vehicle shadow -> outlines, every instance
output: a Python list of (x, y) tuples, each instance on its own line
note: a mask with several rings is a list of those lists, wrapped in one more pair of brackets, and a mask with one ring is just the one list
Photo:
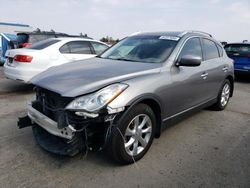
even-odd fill
[(84, 165), (84, 163), (97, 165), (110, 168), (111, 167), (117, 167), (121, 166), (110, 157), (108, 155), (106, 151), (89, 151), (87, 152), (83, 151), (74, 156), (67, 156), (55, 154), (51, 153), (47, 151), (42, 148), (37, 144), (37, 146), (43, 154), (45, 156), (58, 168), (64, 167), (68, 165), (72, 165), (74, 163), (82, 163), (80, 164)]
[(0, 95), (3, 94), (19, 93), (28, 94), (33, 92), (34, 85), (30, 84), (25, 84), (20, 82), (7, 79), (2, 79), (0, 83)]
[(246, 83), (250, 83), (250, 74), (246, 75), (248, 74), (241, 74), (237, 73), (239, 74), (235, 74), (235, 82)]

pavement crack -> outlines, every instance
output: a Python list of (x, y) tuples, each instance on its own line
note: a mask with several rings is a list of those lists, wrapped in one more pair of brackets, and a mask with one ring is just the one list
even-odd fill
[(236, 113), (248, 116), (250, 116), (250, 113), (246, 112), (242, 112), (234, 110), (229, 109), (231, 110), (226, 109), (225, 111)]

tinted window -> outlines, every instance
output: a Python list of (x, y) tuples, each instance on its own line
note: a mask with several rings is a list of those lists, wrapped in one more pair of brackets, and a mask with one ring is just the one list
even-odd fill
[(49, 46), (54, 44), (60, 41), (61, 40), (55, 39), (46, 39), (48, 40), (44, 40), (31, 45), (31, 46), (25, 48), (32, 49), (40, 50), (48, 47), (49, 47)]
[(134, 37), (129, 37), (119, 42), (110, 48), (101, 55), (101, 58), (130, 61), (138, 62), (153, 63), (160, 63), (166, 60), (169, 56), (176, 45), (178, 41), (178, 37), (164, 36), (132, 36)]
[(204, 48), (206, 60), (217, 58), (219, 57), (218, 49), (217, 48), (216, 44), (212, 41), (207, 39), (203, 39)]
[[(70, 42), (66, 44), (67, 45), (69, 49), (68, 50), (66, 46), (65, 48), (65, 45), (62, 47), (61, 47), (60, 51), (63, 53), (67, 53), (70, 52), (68, 53), (79, 54), (92, 54), (90, 47), (89, 42), (83, 41), (73, 41), (75, 42)], [(63, 50), (66, 52), (62, 52)]]
[(200, 40), (199, 38), (192, 38), (187, 41), (182, 49), (182, 50), (179, 56), (179, 59), (184, 56), (189, 55), (199, 57), (202, 59), (202, 52)]
[(236, 53), (237, 55), (244, 56), (250, 56), (250, 44), (229, 44), (225, 46), (225, 49), (228, 55), (234, 55)]
[(96, 54), (98, 55), (102, 53), (102, 52), (108, 48), (108, 46), (100, 43), (95, 42), (91, 42), (92, 45), (94, 49)]
[(61, 53), (70, 53), (70, 49), (68, 44), (66, 44), (62, 46), (59, 50)]

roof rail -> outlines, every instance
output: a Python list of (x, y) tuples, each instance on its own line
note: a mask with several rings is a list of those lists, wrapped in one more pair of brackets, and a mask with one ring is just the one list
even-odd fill
[(184, 31), (180, 34), (178, 35), (181, 37), (188, 33), (196, 33), (206, 35), (210, 37), (212, 37), (212, 35), (208, 33), (201, 31), (191, 30), (188, 30)]

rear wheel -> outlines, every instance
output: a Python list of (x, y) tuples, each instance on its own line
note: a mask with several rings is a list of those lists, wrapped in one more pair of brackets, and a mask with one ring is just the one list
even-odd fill
[(120, 163), (124, 164), (128, 164), (138, 160), (142, 158), (146, 153), (150, 147), (152, 143), (154, 136), (156, 124), (156, 121), (154, 113), (148, 105), (144, 104), (138, 104), (129, 111), (126, 115), (126, 117), (123, 117), (118, 123), (117, 127), (115, 127), (112, 134), (111, 143), (111, 154), (114, 159)]
[(220, 111), (225, 109), (229, 101), (229, 100), (231, 93), (231, 84), (229, 80), (225, 80), (220, 90), (216, 104), (215, 103), (212, 107), (212, 109)]

